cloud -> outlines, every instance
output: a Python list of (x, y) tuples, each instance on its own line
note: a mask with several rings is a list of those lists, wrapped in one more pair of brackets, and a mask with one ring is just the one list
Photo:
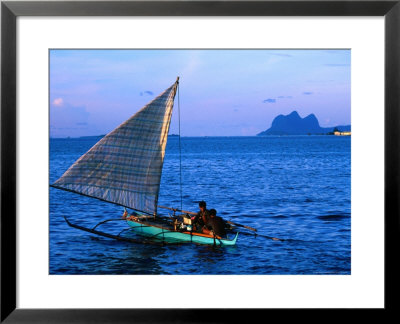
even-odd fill
[(75, 106), (63, 101), (57, 100), (53, 100), (52, 104), (50, 107), (50, 135), (53, 137), (77, 136), (83, 135), (85, 134), (79, 133), (87, 129), (88, 130), (90, 113), (86, 109), (84, 106)]
[(264, 100), (263, 99), (263, 103), (275, 103), (276, 101), (276, 99), (269, 98)]
[[(275, 98), (269, 98), (264, 100), (263, 99), (263, 103), (276, 103), (277, 101), (277, 99)], [(290, 99), (293, 97), (291, 96), (279, 96), (276, 98), (281, 99)]]
[(55, 106), (61, 107), (63, 104), (63, 99), (61, 98), (57, 98), (53, 100), (52, 104)]
[(140, 92), (140, 96), (146, 95), (150, 95), (151, 96), (155, 94), (151, 91), (147, 90), (143, 92)]
[(311, 95), (314, 93), (312, 92), (303, 92), (303, 95)]

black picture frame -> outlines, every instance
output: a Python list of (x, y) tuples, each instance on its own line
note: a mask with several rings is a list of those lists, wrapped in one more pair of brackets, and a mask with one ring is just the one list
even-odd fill
[[(396, 311), (399, 282), (396, 264), (400, 246), (399, 237), (400, 223), (399, 164), (400, 150), (399, 139), (400, 117), (399, 111), (400, 105), (400, 0), (388, 1), (325, 1), (321, 0), (309, 1), (280, 1), (263, 0), (259, 1), (69, 1), (2, 1), (1, 6), (1, 243), (1, 323), (143, 323), (154, 322), (167, 323), (236, 322), (245, 315), (244, 321), (284, 320), (279, 312), (287, 309), (211, 309), (205, 310), (185, 309), (20, 309), (16, 307), (17, 294), (16, 289), (16, 201), (17, 197), (16, 170), (17, 157), (16, 152), (17, 135), (16, 114), (16, 48), (17, 40), (16, 19), (20, 16), (383, 16), (385, 20), (385, 112), (385, 217), (385, 296), (384, 309), (367, 310), (368, 319), (372, 321), (374, 316), (382, 322), (384, 316), (392, 316)], [(328, 318), (310, 317), (309, 310), (290, 309), (305, 319), (327, 320)], [(338, 310), (326, 309), (330, 319), (352, 320), (336, 314)], [(347, 316), (360, 310), (345, 309)]]

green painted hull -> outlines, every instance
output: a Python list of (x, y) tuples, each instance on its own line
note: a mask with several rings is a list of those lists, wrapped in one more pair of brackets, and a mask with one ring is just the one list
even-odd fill
[(215, 245), (230, 246), (235, 245), (238, 237), (238, 231), (235, 235), (233, 239), (222, 239), (215, 238), (211, 236), (199, 233), (183, 231), (184, 232), (177, 231), (161, 226), (150, 224), (150, 223), (132, 220), (127, 220), (128, 225), (132, 228), (135, 233), (151, 238), (162, 241), (169, 242), (183, 242), (203, 244), (211, 245)]

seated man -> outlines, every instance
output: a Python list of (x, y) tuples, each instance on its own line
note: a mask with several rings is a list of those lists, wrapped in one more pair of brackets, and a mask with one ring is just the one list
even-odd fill
[(206, 208), (206, 202), (204, 201), (200, 201), (199, 204), (200, 211), (198, 212), (196, 216), (193, 217), (193, 223), (196, 229), (196, 231), (201, 232), (202, 232), (202, 229), (207, 222), (209, 217), (209, 212)]
[(212, 208), (209, 212), (209, 218), (207, 223), (203, 228), (203, 233), (206, 234), (215, 235), (221, 237), (226, 237), (225, 222), (221, 217), (216, 216), (216, 210)]

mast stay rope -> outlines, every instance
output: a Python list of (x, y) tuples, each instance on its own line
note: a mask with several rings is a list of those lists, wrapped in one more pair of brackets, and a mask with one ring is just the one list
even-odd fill
[(183, 203), (182, 184), (182, 158), (181, 143), (181, 139), (180, 112), (180, 90), (179, 83), (177, 88), (178, 100), (178, 119), (179, 137), (179, 148), (180, 166), (180, 196), (181, 204), (180, 208), (183, 209)]

